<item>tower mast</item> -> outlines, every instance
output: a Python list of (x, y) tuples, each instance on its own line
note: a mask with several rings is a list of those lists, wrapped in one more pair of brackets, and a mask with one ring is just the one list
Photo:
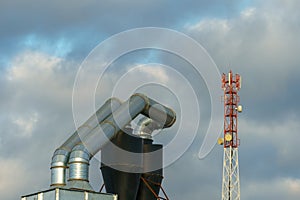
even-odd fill
[(223, 168), (222, 191), (222, 200), (240, 200), (240, 188), (239, 171), (238, 152), (238, 148), (240, 144), (238, 134), (238, 127), (237, 129), (238, 121), (238, 112), (242, 112), (242, 106), (238, 105), (240, 99), (238, 93), (241, 87), (241, 76), (238, 74), (233, 75), (231, 69), (227, 76), (223, 72), (222, 79), (222, 87), (224, 91), (224, 138), (219, 139), (218, 143), (224, 146)]

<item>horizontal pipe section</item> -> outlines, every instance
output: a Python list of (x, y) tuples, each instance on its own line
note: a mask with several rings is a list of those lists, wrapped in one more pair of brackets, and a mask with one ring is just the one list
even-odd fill
[(144, 108), (141, 113), (149, 118), (153, 119), (153, 120), (162, 125), (163, 128), (167, 128), (172, 126), (175, 123), (176, 119), (176, 115), (175, 111), (159, 103), (152, 99), (151, 99), (144, 95), (139, 93), (133, 94), (131, 98), (135, 98), (137, 97), (142, 98), (145, 104)]
[(112, 137), (134, 119), (137, 115), (142, 114), (152, 119), (158, 123), (162, 125), (163, 128), (169, 127), (174, 124), (176, 119), (176, 115), (174, 111), (167, 107), (162, 105), (155, 101), (142, 94), (137, 93), (133, 95), (125, 102), (105, 120), (98, 126), (93, 129), (82, 141), (89, 151), (91, 155), (95, 155)]

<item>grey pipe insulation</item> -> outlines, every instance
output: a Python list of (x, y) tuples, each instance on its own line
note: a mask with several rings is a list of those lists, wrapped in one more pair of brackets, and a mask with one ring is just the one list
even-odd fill
[[(137, 93), (131, 96), (127, 101), (120, 105), (116, 105), (116, 110), (112, 105), (113, 103), (109, 100), (100, 108), (102, 111), (98, 113), (102, 120), (98, 120), (100, 125), (97, 124), (92, 130), (86, 131), (87, 132), (84, 137), (79, 138), (78, 133), (75, 132), (71, 137), (75, 134), (74, 138), (69, 140), (73, 143), (66, 142), (61, 147), (56, 150), (52, 159), (51, 170), (51, 186), (54, 187), (65, 186), (67, 182), (65, 182), (67, 163), (69, 164), (69, 177), (68, 188), (72, 188), (89, 190), (93, 190), (88, 183), (89, 160), (117, 133), (140, 114), (142, 114), (158, 123), (163, 129), (172, 126), (176, 120), (176, 113), (171, 109), (153, 100), (142, 94)], [(66, 149), (65, 147), (72, 147), (70, 159), (69, 158), (71, 148)], [(110, 110), (112, 113), (108, 114)], [(108, 104), (111, 104), (108, 108)]]

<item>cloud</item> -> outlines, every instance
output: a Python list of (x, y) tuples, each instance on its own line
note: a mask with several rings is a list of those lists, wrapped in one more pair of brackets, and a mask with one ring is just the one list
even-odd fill
[[(259, 4), (255, 7), (244, 8), (237, 17), (225, 19), (223, 18), (206, 18), (194, 24), (186, 24), (186, 32), (198, 40), (208, 51), (221, 70), (227, 72), (231, 68), (236, 72), (243, 76), (243, 87), (241, 93), (243, 97), (242, 102), (248, 106), (256, 109), (248, 109), (252, 117), (259, 119), (263, 116), (268, 119), (274, 118), (274, 111), (278, 117), (285, 103), (284, 110), (287, 112), (295, 112), (296, 103), (296, 99), (299, 99), (299, 95), (293, 93), (293, 98), (289, 98), (290, 91), (296, 90), (295, 84), (300, 82), (295, 78), (295, 74), (300, 74), (298, 65), (299, 59), (297, 53), (300, 49), (300, 44), (298, 38), (300, 30), (295, 24), (295, 21), (290, 19), (289, 13), (296, 13), (290, 4), (283, 1), (278, 1), (274, 4), (267, 0), (264, 4)], [(268, 104), (271, 98), (275, 100), (272, 104)], [(289, 104), (285, 104), (288, 100)]]
[(265, 199), (282, 199), (280, 198), (289, 199), (296, 199), (299, 197), (300, 191), (300, 179), (290, 178), (277, 178), (275, 179), (267, 180), (259, 182), (252, 182), (247, 185), (244, 188), (242, 195), (243, 198), (248, 199), (262, 198)]
[(13, 59), (11, 63), (11, 67), (8, 70), (8, 79), (11, 81), (24, 81), (25, 84), (28, 81), (38, 77), (40, 81), (45, 81), (42, 79), (46, 79), (54, 73), (54, 69), (58, 67), (58, 66), (61, 61), (61, 59), (57, 57), (47, 55), (39, 52), (34, 52), (30, 51), (28, 52), (24, 52), (20, 54)]
[(25, 49), (26, 43), (30, 38), (37, 39), (37, 42), (48, 45), (48, 47), (42, 47), (48, 50), (58, 41), (63, 41), (63, 44), (69, 46), (64, 51), (72, 47), (72, 52), (68, 51), (64, 52), (73, 58), (82, 59), (101, 41), (114, 34), (132, 28), (150, 26), (154, 26), (172, 28), (176, 28), (186, 21), (198, 19), (205, 15), (211, 15), (215, 14), (219, 15), (234, 14), (241, 4), (245, 4), (244, 1), (233, 0), (225, 2), (221, 0), (202, 0), (196, 1), (190, 0), (183, 2), (175, 2), (170, 0), (164, 1), (160, 1), (154, 0), (150, 2), (132, 1), (111, 1), (105, 0), (101, 1), (94, 1), (90, 0), (84, 2), (76, 0), (72, 2), (72, 6), (68, 1), (64, 2), (56, 0), (49, 2), (43, 2), (36, 0), (30, 0), (25, 3), (19, 0), (4, 0), (0, 2), (0, 23), (3, 28), (0, 34), (1, 45), (0, 50), (4, 53), (0, 56), (4, 61), (15, 54), (16, 49), (21, 50)]
[[(70, 96), (72, 92), (73, 81), (74, 73), (77, 71), (76, 64), (71, 61), (66, 61), (62, 58), (35, 51), (24, 51), (13, 58), (10, 63), (10, 67), (6, 70), (5, 77), (3, 77), (6, 81), (7, 90), (15, 91), (9, 96), (12, 100), (26, 99), (26, 103), (30, 104), (30, 106), (37, 108), (36, 106), (40, 107), (44, 103), (41, 98), (46, 98), (51, 101), (64, 105), (70, 102)], [(17, 97), (16, 99), (12, 98)], [(71, 65), (75, 64), (75, 66)]]
[(162, 81), (162, 83), (167, 83), (169, 81), (169, 77), (168, 76), (163, 68), (153, 67), (139, 67), (138, 69), (139, 73), (142, 73), (149, 77), (154, 78), (158, 80)]
[[(242, 145), (240, 150), (243, 157), (242, 163), (241, 164), (246, 174), (253, 174), (256, 179), (275, 177), (283, 177), (296, 175), (298, 166), (300, 165), (300, 156), (296, 153), (298, 150), (298, 141), (296, 140), (299, 128), (299, 117), (291, 116), (286, 116), (286, 119), (279, 122), (275, 121), (271, 122), (258, 122), (255, 120), (246, 119), (242, 116), (239, 124), (240, 130), (240, 136)], [(252, 159), (254, 161), (253, 166), (256, 166), (257, 173), (255, 176), (254, 173), (253, 168), (248, 168), (247, 166)], [(269, 167), (265, 167), (267, 162)]]
[(38, 114), (36, 112), (32, 114), (31, 113), (30, 117), (23, 118), (19, 117), (15, 117), (17, 118), (13, 120), (13, 123), (17, 125), (19, 127), (19, 131), (23, 137), (31, 137), (36, 124), (38, 121)]
[[(22, 190), (22, 189), (26, 183), (27, 182), (31, 179), (27, 176), (26, 169), (19, 167), (23, 165), (21, 160), (11, 159), (7, 159), (5, 160), (1, 159), (1, 170), (0, 174), (1, 176), (0, 183), (1, 187), (0, 188), (0, 192), (5, 196), (1, 198), (9, 198), (10, 194), (9, 193)], [(16, 182), (15, 179), (19, 179), (21, 181)]]
[[(241, 140), (240, 155), (241, 190), (243, 199), (273, 199), (282, 198), (290, 200), (299, 199), (299, 162), (297, 137), (300, 116), (298, 87), (299, 83), (299, 37), (300, 33), (298, 8), (299, 1), (286, 1), (282, 0), (254, 2), (249, 6), (246, 2), (231, 1), (227, 3), (221, 0), (176, 2), (172, 1), (156, 2), (107, 2), (82, 2), (76, 1), (72, 3), (55, 1), (50, 3), (31, 0), (26, 2), (16, 1), (1, 1), (0, 10), (1, 37), (0, 76), (1, 97), (0, 102), (0, 157), (2, 177), (10, 182), (0, 182), (0, 189), (4, 199), (15, 199), (22, 195), (48, 188), (50, 176), (49, 167), (50, 159), (55, 148), (70, 135), (75, 128), (72, 116), (72, 90), (76, 73), (82, 60), (98, 42), (117, 32), (131, 28), (143, 26), (162, 26), (184, 31), (202, 44), (208, 51), (221, 70), (226, 72), (231, 68), (243, 76), (243, 87), (240, 93), (244, 111), (240, 116), (239, 127)], [(195, 159), (202, 140), (208, 114), (204, 112), (200, 133), (188, 151), (173, 165), (165, 169), (164, 186), (172, 199), (207, 198), (220, 198), (221, 190), (222, 148), (217, 148), (204, 160)], [(113, 70), (105, 75), (97, 88), (99, 105), (107, 98), (100, 95), (111, 92), (117, 80), (133, 66), (144, 64), (141, 60), (147, 56), (148, 62), (159, 61), (177, 69), (181, 68), (185, 77), (198, 85), (204, 99), (200, 103), (202, 111), (206, 112), (209, 100), (203, 82), (195, 80), (195, 73), (187, 67), (187, 63), (159, 53), (152, 57), (147, 53), (136, 55), (130, 54), (133, 58), (116, 61), (112, 66)], [(158, 79), (175, 87), (179, 93), (184, 94), (185, 87), (174, 80), (172, 75), (167, 71), (152, 66), (148, 68), (141, 68), (128, 76), (140, 81)], [(162, 89), (157, 91), (145, 86), (139, 91), (148, 91), (151, 96), (176, 108), (180, 107), (169, 91)], [(94, 82), (87, 81), (85, 87), (80, 88), (80, 103), (85, 104), (87, 97), (85, 93)], [(157, 140), (167, 144), (174, 138), (171, 131), (166, 135), (157, 135)], [(190, 134), (189, 129), (193, 122), (183, 118), (186, 134)], [(191, 116), (195, 111), (187, 97), (183, 104), (189, 107)], [(93, 180), (93, 185), (99, 187), (100, 171)], [(80, 110), (83, 120), (91, 114), (85, 110)], [(94, 167), (99, 163), (94, 160), (92, 172), (96, 174)], [(98, 77), (91, 70), (88, 77)], [(102, 62), (94, 66), (103, 66)], [(22, 182), (17, 181), (22, 176)]]
[[(20, 53), (13, 58), (10, 62), (10, 67), (3, 71), (0, 78), (3, 97), (0, 101), (0, 108), (1, 112), (0, 117), (0, 144), (1, 180), (0, 187), (4, 199), (14, 199), (18, 198), (22, 195), (32, 192), (32, 189), (38, 190), (48, 185), (49, 174), (47, 173), (49, 168), (49, 161), (52, 152), (66, 135), (70, 135), (69, 131), (73, 126), (71, 110), (71, 96), (74, 72), (71, 71), (76, 69), (69, 68), (72, 62), (67, 62), (61, 58), (45, 54), (41, 52), (28, 50)], [(15, 180), (19, 180), (17, 184)]]
[[(299, 3), (286, 3), (282, 1), (277, 1), (273, 4), (268, 1), (242, 10), (239, 15), (231, 18), (205, 18), (193, 24), (187, 23), (185, 27), (187, 34), (191, 35), (201, 43), (206, 48), (221, 70), (227, 72), (230, 68), (243, 76), (243, 85), (240, 92), (241, 102), (244, 106), (244, 112), (239, 117), (239, 126), (241, 142), (240, 153), (241, 191), (242, 197), (246, 199), (275, 199), (279, 198), (296, 199), (296, 193), (288, 192), (292, 187), (297, 188), (298, 179), (297, 168), (300, 159), (297, 155), (298, 144), (297, 140), (298, 124), (300, 117), (298, 110), (299, 106), (296, 102), (299, 98), (299, 94), (294, 92), (299, 82), (295, 77), (300, 75), (298, 64), (299, 60), (298, 53), (300, 45), (298, 38), (300, 31), (294, 20), (296, 11), (294, 6)], [(252, 182), (258, 188), (251, 188)], [(194, 186), (193, 190), (197, 190)]]

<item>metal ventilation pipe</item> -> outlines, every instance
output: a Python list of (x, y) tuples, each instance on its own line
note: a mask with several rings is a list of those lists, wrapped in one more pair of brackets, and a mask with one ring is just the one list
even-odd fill
[(152, 139), (152, 132), (155, 130), (162, 128), (161, 125), (152, 119), (147, 117), (143, 117), (138, 121), (136, 131), (135, 129), (136, 135), (137, 135), (144, 139)]
[[(105, 120), (98, 126), (97, 126), (83, 139), (81, 143), (77, 144), (72, 150), (71, 154), (83, 145), (88, 148), (90, 154), (89, 160), (116, 134), (138, 115), (142, 114), (152, 119), (158, 123), (164, 128), (172, 126), (176, 120), (176, 115), (174, 111), (169, 108), (164, 106), (142, 94), (134, 94)], [(69, 161), (70, 168), (69, 173), (71, 177), (73, 173), (74, 174), (80, 174), (80, 176), (77, 176), (75, 180), (78, 182), (87, 182), (84, 177), (88, 177), (88, 170), (84, 162), (81, 167), (79, 161), (77, 167), (71, 168), (72, 162)], [(81, 155), (77, 154), (79, 156), (74, 160), (82, 160)], [(73, 187), (73, 186), (69, 188), (85, 189), (80, 187)]]
[(53, 155), (51, 165), (51, 187), (62, 187), (66, 185), (66, 170), (68, 167), (67, 165), (71, 151), (75, 145), (81, 142), (81, 138), (86, 136), (90, 131), (105, 119), (114, 111), (121, 105), (121, 101), (116, 98), (111, 98), (105, 102), (103, 106), (98, 109), (95, 114), (94, 114), (65, 141), (60, 147), (56, 149)]
[(95, 155), (112, 137), (134, 119), (137, 115), (142, 114), (149, 118), (150, 118), (157, 122), (161, 127), (166, 128), (171, 126), (175, 123), (176, 119), (176, 113), (171, 109), (153, 100), (142, 94), (137, 93), (133, 95), (125, 102), (105, 120), (99, 125), (101, 126), (96, 126), (84, 139), (83, 137), (82, 143), (88, 148), (91, 155)]
[(89, 183), (89, 161), (91, 156), (85, 146), (81, 144), (80, 145), (76, 145), (73, 149), (70, 155), (69, 162), (69, 177), (67, 187), (70, 188), (77, 188), (86, 190), (90, 191), (94, 191), (90, 184)]
[(152, 132), (162, 127), (159, 124), (150, 118), (144, 117), (139, 120), (137, 124), (136, 134), (143, 139), (143, 171), (144, 171), (141, 175), (141, 180), (139, 184), (139, 187), (136, 200), (156, 200), (160, 190), (160, 185), (162, 181), (163, 177), (162, 160), (163, 160), (162, 155), (162, 151), (163, 145), (159, 144), (153, 144), (152, 136)]

